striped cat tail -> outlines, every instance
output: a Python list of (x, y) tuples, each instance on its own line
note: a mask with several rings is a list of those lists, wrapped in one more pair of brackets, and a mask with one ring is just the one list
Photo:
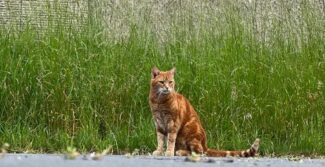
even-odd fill
[(212, 149), (208, 149), (206, 153), (208, 155), (206, 156), (217, 157), (224, 157), (231, 156), (248, 157), (254, 157), (257, 152), (259, 148), (260, 141), (261, 140), (257, 138), (249, 149), (242, 151), (221, 151)]

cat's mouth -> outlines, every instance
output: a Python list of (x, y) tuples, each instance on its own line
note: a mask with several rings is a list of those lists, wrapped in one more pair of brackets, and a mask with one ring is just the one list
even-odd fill
[(171, 92), (168, 90), (162, 90), (161, 93), (163, 94), (167, 94)]
[(172, 92), (170, 91), (172, 90), (165, 88), (159, 88), (158, 90), (158, 94), (161, 95), (166, 95)]

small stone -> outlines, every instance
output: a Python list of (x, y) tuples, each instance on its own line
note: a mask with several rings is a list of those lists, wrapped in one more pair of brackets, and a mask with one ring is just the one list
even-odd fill
[(210, 163), (216, 163), (216, 160), (210, 158), (205, 162)]
[(129, 153), (127, 153), (123, 155), (127, 157), (127, 158), (131, 158), (133, 156)]
[(82, 158), (82, 160), (88, 160), (88, 157), (85, 155), (83, 155)]
[(229, 163), (233, 163), (235, 161), (232, 159), (226, 159), (228, 160), (224, 160), (224, 162)]

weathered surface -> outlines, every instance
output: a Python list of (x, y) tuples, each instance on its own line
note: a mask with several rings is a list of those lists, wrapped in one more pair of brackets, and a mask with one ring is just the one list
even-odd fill
[[(129, 35), (130, 26), (135, 25), (146, 27), (155, 33), (159, 39), (163, 41), (174, 37), (173, 33), (175, 29), (183, 30), (189, 32), (189, 36), (199, 36), (202, 27), (223, 25), (233, 19), (237, 19), (238, 22), (261, 41), (268, 41), (274, 30), (274, 25), (281, 24), (285, 27), (276, 31), (284, 35), (292, 34), (297, 36), (298, 40), (304, 40), (299, 37), (300, 34), (309, 35), (306, 27), (307, 23), (305, 17), (307, 16), (304, 10), (306, 1), (303, 0), (291, 1), (274, 0), (270, 1), (246, 0), (226, 1), (201, 1), (187, 0), (183, 1), (161, 0), (130, 0), (126, 1), (110, 0), (21, 0), (0, 0), (0, 25), (17, 25), (22, 26), (28, 22), (40, 29), (49, 26), (56, 25), (58, 20), (65, 25), (83, 25), (90, 18), (99, 22), (105, 27), (105, 32), (109, 37), (116, 38), (124, 37)], [(319, 1), (309, 0), (307, 7), (312, 9), (312, 14), (315, 20), (323, 20), (325, 8), (325, 1)], [(237, 18), (228, 17), (229, 13), (236, 14)], [(221, 26), (215, 29), (229, 28)]]
[(24, 166), (43, 167), (54, 167), (58, 166), (63, 167), (89, 167), (87, 166), (106, 167), (110, 166), (119, 167), (129, 166), (136, 167), (157, 167), (176, 166), (180, 166), (193, 167), (198, 166), (202, 167), (207, 166), (215, 166), (238, 167), (236, 166), (249, 167), (253, 166), (264, 167), (276, 166), (289, 167), (293, 166), (304, 167), (320, 167), (325, 166), (325, 159), (301, 159), (294, 161), (290, 161), (286, 159), (274, 158), (215, 158), (211, 159), (203, 158), (198, 162), (189, 162), (184, 160), (187, 158), (181, 157), (174, 157), (170, 158), (164, 157), (140, 156), (127, 157), (125, 156), (106, 156), (102, 159), (97, 161), (93, 160), (87, 156), (80, 156), (74, 160), (66, 160), (63, 155), (43, 154), (9, 154), (0, 160), (0, 167), (20, 167)]
[(82, 24), (82, 19), (87, 17), (88, 9), (86, 5), (87, 1), (77, 1), (61, 0), (57, 1), (53, 0), (45, 0), (47, 1), (39, 0), (0, 0), (0, 26), (8, 26), (10, 27), (15, 26), (22, 27), (27, 24), (31, 25), (40, 29), (41, 29), (50, 25), (61, 23), (65, 25), (80, 23)]

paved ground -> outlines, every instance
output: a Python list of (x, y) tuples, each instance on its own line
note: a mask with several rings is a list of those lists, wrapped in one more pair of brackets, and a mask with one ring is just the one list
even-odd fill
[(202, 158), (197, 162), (191, 162), (191, 160), (187, 158), (181, 157), (174, 157), (170, 158), (164, 157), (138, 156), (126, 157), (128, 156), (119, 156), (115, 155), (102, 157), (104, 158), (100, 160), (93, 160), (88, 156), (80, 156), (73, 160), (69, 160), (65, 159), (63, 155), (43, 154), (8, 154), (0, 159), (0, 167), (58, 167), (56, 166), (65, 167), (86, 167), (90, 166), (103, 167), (122, 167), (126, 166), (139, 167), (167, 167), (179, 166), (194, 167), (198, 166), (203, 167), (218, 167), (216, 166), (235, 167), (239, 166), (244, 167), (271, 167), (273, 166), (290, 167), (296, 166), (301, 167), (325, 167), (325, 159), (296, 159), (292, 160), (277, 158), (211, 158), (213, 159), (206, 158)]

